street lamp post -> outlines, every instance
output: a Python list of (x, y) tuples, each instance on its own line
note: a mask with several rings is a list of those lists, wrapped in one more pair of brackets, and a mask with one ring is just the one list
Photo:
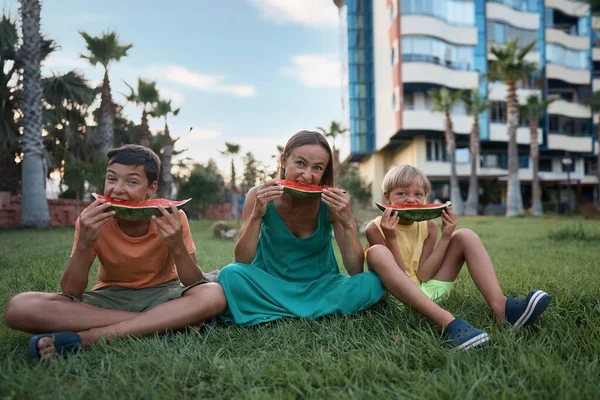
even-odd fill
[(567, 173), (567, 179), (568, 195), (567, 199), (568, 203), (568, 214), (571, 215), (573, 208), (572, 199), (571, 180), (570, 176), (571, 168), (573, 164), (573, 161), (568, 152), (566, 152), (564, 157), (561, 161), (561, 162), (566, 169)]

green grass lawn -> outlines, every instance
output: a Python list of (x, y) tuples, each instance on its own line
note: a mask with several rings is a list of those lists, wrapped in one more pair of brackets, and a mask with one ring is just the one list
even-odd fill
[[(562, 219), (512, 219), (482, 218), (462, 219), (459, 227), (469, 227), (478, 232), (489, 249), (505, 294), (520, 297), (533, 288), (545, 289), (553, 298), (550, 307), (536, 326), (519, 331), (495, 325), (483, 300), (465, 270), (460, 275), (458, 285), (443, 305), (456, 315), (489, 332), (492, 340), (486, 348), (465, 353), (447, 348), (430, 324), (421, 316), (390, 301), (355, 316), (325, 318), (318, 320), (285, 320), (268, 325), (248, 328), (224, 327), (144, 338), (132, 338), (107, 345), (101, 344), (67, 359), (56, 360), (46, 365), (34, 365), (27, 357), (27, 335), (0, 326), (0, 397), (7, 398), (191, 398), (400, 398), (570, 398), (583, 399), (600, 398), (600, 223)], [(22, 291), (57, 291), (59, 279), (68, 258), (72, 242), (73, 229), (56, 229), (47, 231), (0, 231), (0, 315), (10, 297)], [(233, 261), (233, 243), (213, 239), (208, 222), (192, 222), (199, 261), (207, 272)]]

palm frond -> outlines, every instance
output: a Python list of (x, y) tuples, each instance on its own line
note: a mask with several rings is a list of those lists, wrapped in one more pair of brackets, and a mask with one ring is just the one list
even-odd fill
[(121, 44), (118, 39), (118, 34), (114, 31), (105, 32), (100, 36), (92, 36), (84, 31), (79, 31), (80, 35), (84, 38), (89, 55), (81, 55), (81, 57), (88, 60), (93, 66), (99, 63), (107, 70), (112, 61), (119, 61), (122, 57), (126, 57), (128, 52), (133, 46), (132, 44)]

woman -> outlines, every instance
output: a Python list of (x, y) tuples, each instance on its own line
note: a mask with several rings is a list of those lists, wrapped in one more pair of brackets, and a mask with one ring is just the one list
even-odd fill
[[(243, 222), (235, 249), (235, 263), (227, 266), (219, 273), (218, 280), (225, 292), (228, 308), (222, 316), (224, 322), (247, 326), (275, 320), (284, 317), (304, 317), (313, 319), (326, 315), (346, 315), (366, 308), (376, 303), (385, 293), (379, 277), (371, 272), (363, 272), (364, 254), (350, 206), (349, 198), (338, 188), (325, 189), (320, 197), (294, 197), (284, 193), (282, 186), (273, 180), (249, 190), (243, 210)], [(332, 151), (324, 136), (317, 132), (301, 131), (290, 138), (279, 160), (279, 178), (312, 185), (333, 185)], [(341, 252), (344, 265), (351, 276), (341, 275), (332, 247), (332, 227)]]

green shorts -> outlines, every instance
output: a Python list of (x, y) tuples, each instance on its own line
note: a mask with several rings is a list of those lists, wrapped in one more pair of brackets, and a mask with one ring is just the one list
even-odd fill
[(444, 296), (448, 295), (454, 286), (455, 282), (449, 282), (432, 279), (420, 283), (419, 287), (429, 298), (435, 302), (440, 301)]
[(77, 298), (67, 294), (59, 293), (69, 298), (75, 302), (88, 304), (101, 308), (132, 312), (144, 312), (169, 301), (182, 297), (185, 292), (191, 288), (209, 281), (205, 279), (188, 286), (184, 286), (178, 281), (173, 281), (142, 289), (135, 289), (118, 286), (108, 286), (92, 291), (84, 292), (81, 298)]

